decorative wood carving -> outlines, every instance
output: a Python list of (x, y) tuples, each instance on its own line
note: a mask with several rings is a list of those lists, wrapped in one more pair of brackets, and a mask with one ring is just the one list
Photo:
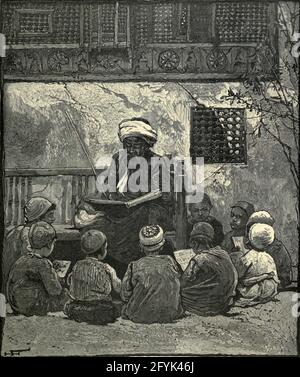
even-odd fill
[(66, 79), (77, 77), (81, 79), (118, 80), (162, 80), (242, 79), (246, 72), (254, 67), (267, 75), (271, 68), (270, 61), (276, 64), (277, 54), (276, 30), (274, 24), (276, 4), (266, 2), (262, 3), (244, 2), (234, 4), (225, 1), (215, 2), (154, 2), (141, 3), (130, 1), (100, 1), (83, 2), (75, 0), (71, 2), (53, 1), (19, 1), (4, 1), (4, 31), (8, 46), (5, 62), (5, 78), (10, 80), (51, 78), (60, 80), (62, 76)]

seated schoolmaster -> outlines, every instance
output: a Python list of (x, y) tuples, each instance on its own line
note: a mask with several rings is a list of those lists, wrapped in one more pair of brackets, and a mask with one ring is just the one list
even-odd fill
[[(165, 193), (159, 198), (128, 208), (124, 205), (115, 205), (115, 201), (126, 202), (141, 197), (151, 191), (151, 184), (160, 189), (160, 176), (162, 169), (160, 164), (165, 162), (162, 161), (155, 166), (151, 166), (152, 157), (156, 157), (157, 163), (160, 156), (154, 153), (151, 149), (157, 141), (157, 133), (147, 120), (140, 118), (134, 118), (120, 122), (118, 136), (123, 145), (123, 150), (113, 155), (111, 164), (108, 170), (106, 185), (107, 189), (83, 198), (78, 207), (75, 217), (75, 226), (83, 232), (89, 229), (98, 229), (104, 232), (107, 236), (109, 247), (108, 252), (111, 264), (121, 266), (118, 272), (122, 275), (126, 270), (128, 263), (141, 257), (138, 235), (141, 228), (148, 223), (160, 222), (166, 230), (172, 229), (171, 219), (172, 220), (170, 200), (171, 195)], [(148, 165), (141, 170), (138, 164), (134, 169), (129, 162), (136, 157), (143, 157)], [(144, 183), (146, 178), (146, 184), (140, 185), (142, 179)], [(97, 204), (97, 198), (101, 200)], [(102, 199), (107, 200), (104, 204)]]

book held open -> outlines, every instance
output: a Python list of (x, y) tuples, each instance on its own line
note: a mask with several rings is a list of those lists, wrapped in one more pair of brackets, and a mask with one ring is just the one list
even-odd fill
[(191, 249), (184, 249), (182, 250), (174, 251), (174, 255), (176, 260), (180, 265), (183, 271), (186, 269), (191, 259), (196, 255), (194, 251)]
[(89, 202), (93, 204), (102, 205), (117, 205), (124, 206), (127, 208), (131, 208), (143, 203), (160, 198), (162, 196), (162, 192), (158, 190), (159, 191), (156, 191), (150, 192), (137, 198), (127, 201), (113, 200), (103, 199), (91, 198), (85, 199)]

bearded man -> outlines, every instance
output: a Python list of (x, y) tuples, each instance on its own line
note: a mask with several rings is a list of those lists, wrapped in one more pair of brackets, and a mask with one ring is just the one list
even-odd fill
[[(139, 230), (148, 223), (158, 223), (167, 230), (173, 229), (172, 218), (173, 209), (172, 202), (172, 177), (169, 194), (165, 192), (150, 201), (141, 203), (130, 208), (124, 205), (119, 205), (120, 202), (127, 202), (141, 197), (155, 188), (159, 191), (162, 187), (162, 169), (163, 159), (159, 162), (160, 156), (154, 153), (151, 149), (157, 141), (157, 134), (148, 121), (142, 118), (134, 118), (120, 122), (118, 136), (123, 145), (123, 149), (112, 156), (111, 164), (104, 179), (98, 181), (98, 193), (89, 195), (79, 203), (74, 220), (75, 226), (83, 232), (89, 229), (98, 229), (106, 234), (110, 247), (108, 251), (109, 262), (121, 276), (125, 273), (127, 266), (130, 262), (138, 259), (142, 256), (139, 247)], [(144, 158), (141, 165), (138, 158)], [(102, 199), (106, 200), (105, 204)]]

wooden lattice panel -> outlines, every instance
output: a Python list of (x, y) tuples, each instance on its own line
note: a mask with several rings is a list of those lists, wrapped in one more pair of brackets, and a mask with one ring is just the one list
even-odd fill
[(188, 5), (186, 4), (179, 4), (178, 7), (179, 8), (178, 10), (179, 16), (178, 14), (179, 24), (179, 36), (181, 36), (185, 38), (186, 39), (188, 31), (189, 18), (189, 14)]
[(244, 118), (244, 110), (235, 108), (208, 108), (196, 107), (192, 109), (192, 122), (191, 137), (190, 154), (194, 161), (196, 157), (204, 157), (204, 163), (246, 163), (247, 159), (246, 150), (246, 132)]
[(68, 43), (72, 44), (80, 42), (80, 4), (64, 3), (66, 4), (58, 4), (55, 8), (53, 19), (53, 43), (59, 44), (60, 43)]
[(104, 43), (109, 42), (113, 42), (114, 40), (115, 20), (115, 4), (104, 4), (102, 5), (101, 6), (101, 20), (102, 36), (102, 40)]
[[(101, 0), (97, 1), (84, 1), (74, 0), (66, 2), (51, 0), (37, 1), (17, 0), (3, 2), (3, 31), (8, 47), (5, 62), (5, 75), (11, 79), (19, 76), (26, 77), (57, 75), (74, 75), (77, 71), (96, 80), (122, 78), (122, 74), (131, 75), (132, 79), (161, 81), (167, 79), (173, 81), (180, 79), (189, 80), (211, 79), (215, 80), (232, 79), (242, 80), (247, 72), (254, 67), (268, 79), (273, 60), (278, 59), (278, 38), (276, 19), (276, 4), (269, 2), (239, 2), (185, 1), (173, 2), (160, 0), (156, 1), (130, 2)], [(269, 45), (268, 60), (260, 57), (261, 51), (256, 48), (257, 43), (267, 36)], [(99, 77), (99, 72), (108, 74)]]
[(118, 42), (126, 42), (127, 28), (127, 5), (123, 4), (119, 4), (118, 15)]
[(136, 5), (135, 8), (135, 19), (136, 25), (134, 31), (134, 36), (137, 44), (139, 45), (143, 45), (147, 43), (148, 42), (149, 24), (150, 8), (144, 5), (144, 4), (142, 5)]
[(268, 26), (269, 22), (268, 11), (268, 3), (264, 2), (247, 2), (245, 3), (216, 3), (216, 10), (215, 20), (216, 30), (216, 35), (221, 42), (228, 43), (240, 43), (238, 42), (251, 43), (258, 42), (264, 39), (268, 34)]
[[(4, 15), (3, 20), (4, 21), (3, 28), (8, 44), (28, 44), (51, 43), (59, 44), (70, 43), (70, 44), (79, 43), (80, 37), (80, 5), (75, 3), (58, 3), (54, 4), (49, 2), (42, 3), (26, 2), (4, 3), (3, 10)], [(51, 22), (49, 19), (49, 14), (51, 14)]]
[(35, 13), (27, 12), (20, 12), (18, 16), (19, 23), (18, 28), (19, 26), (19, 33), (22, 34), (47, 34), (52, 31), (51, 30), (49, 22), (49, 14), (47, 13), (43, 13), (39, 12)]
[(212, 37), (212, 5), (209, 3), (191, 3), (190, 6), (190, 42), (210, 42)]
[(153, 31), (153, 41), (158, 43), (162, 43), (170, 41), (173, 39), (173, 31), (172, 27), (173, 21), (173, 11), (174, 5), (170, 3), (164, 4), (154, 4), (153, 15), (154, 24), (153, 26), (154, 30)]

